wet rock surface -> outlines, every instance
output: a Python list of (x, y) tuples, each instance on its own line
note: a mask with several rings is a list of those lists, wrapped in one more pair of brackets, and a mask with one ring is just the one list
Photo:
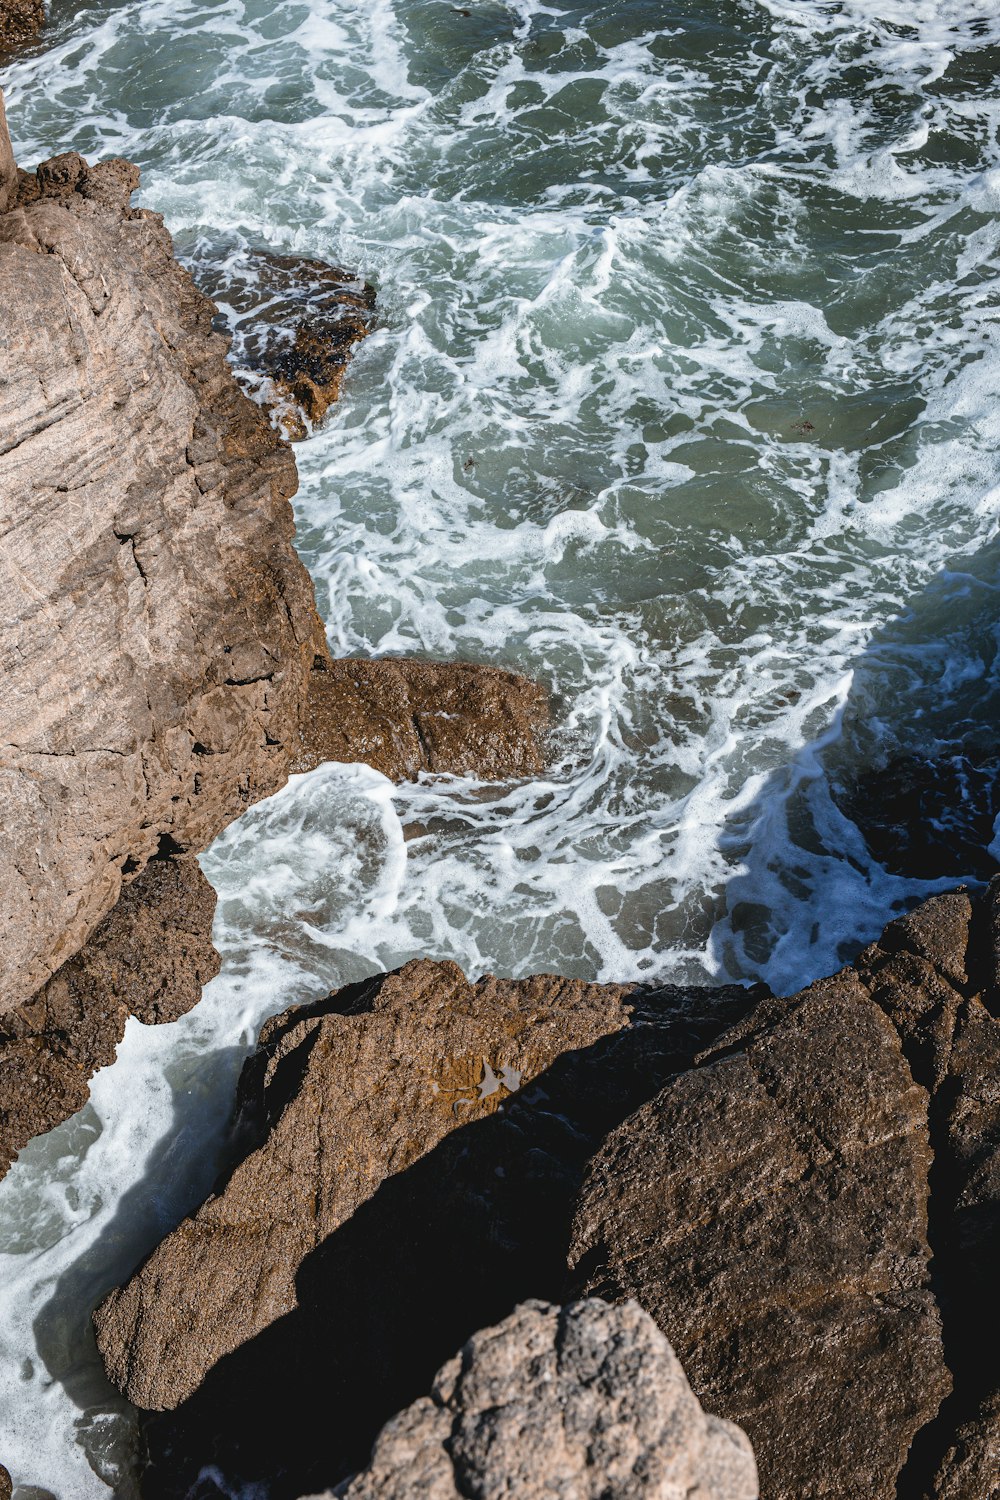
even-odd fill
[(565, 1282), (565, 1248), (572, 1207), (587, 1161), (608, 1131), (755, 1001), (744, 989), (639, 991), (542, 976), (518, 982), (490, 979), (471, 986), (453, 965), (421, 962), (270, 1022), (241, 1083), (243, 1129), (254, 1147), (211, 1201), (164, 1242), (130, 1283), (103, 1303), (96, 1316), (99, 1342), (114, 1380), (143, 1406), (181, 1404), (147, 1423), (146, 1494), (184, 1496), (207, 1462), (240, 1483), (266, 1482), (275, 1497), (322, 1489), (363, 1464), (381, 1423), (428, 1389), (436, 1369), (475, 1330), (504, 1316), (526, 1296), (558, 1297)]
[(240, 370), (249, 373), (259, 398), (274, 414), (283, 436), (293, 441), (307, 437), (311, 428), (321, 424), (330, 406), (339, 398), (343, 377), (355, 346), (375, 328), (376, 289), (353, 273), (314, 258), (257, 250), (227, 258), (220, 267), (201, 257), (194, 267), (198, 284), (223, 304), (234, 338), (234, 357)]
[(0, 225), (0, 503), (2, 507), (0, 673), (0, 819), (5, 895), (0, 957), (6, 977), (0, 1011), (18, 1006), (76, 951), (117, 900), (123, 880), (163, 847), (200, 850), (249, 803), (281, 787), (297, 744), (299, 715), (309, 670), (325, 645), (309, 578), (292, 548), (295, 465), (262, 411), (239, 391), (226, 360), (226, 342), (212, 331), (213, 307), (177, 264), (159, 216), (128, 207), (139, 174), (125, 161), (88, 165), (72, 152), (19, 175), (16, 206), (0, 149), (0, 191), (8, 200)]
[(369, 1467), (336, 1491), (343, 1500), (408, 1500), (418, 1494), (436, 1500), (500, 1500), (501, 1496), (538, 1497), (564, 1496), (579, 1500), (757, 1500), (756, 1470), (749, 1443), (742, 1431), (703, 1413), (671, 1348), (652, 1320), (633, 1303), (615, 1308), (593, 1298), (560, 1308), (538, 1301), (522, 1304), (498, 1326), (477, 1332), (436, 1377), (430, 1393), (393, 1419), (378, 1437)]
[(0, 1177), (30, 1138), (48, 1131), (83, 1107), (89, 1095), (88, 1081), (96, 1070), (112, 1062), (129, 1014), (150, 1025), (175, 1020), (199, 1001), (204, 984), (219, 971), (219, 958), (210, 938), (217, 897), (193, 857), (153, 859), (123, 890), (118, 902), (81, 949), (27, 1002), (0, 1017)]
[(990, 851), (996, 820), (1000, 812), (1000, 750), (954, 745), (932, 756), (902, 755), (849, 781), (833, 785), (833, 795), (839, 807), (859, 828), (871, 853), (892, 873), (929, 880), (968, 877), (989, 881), (996, 873), (998, 861)]
[(44, 26), (46, 18), (44, 0), (0, 0), (0, 55), (16, 48), (33, 39)]
[(362, 761), (396, 781), (415, 778), (421, 772), (473, 774), (482, 779), (501, 779), (538, 774), (545, 768), (545, 739), (549, 724), (548, 700), (542, 687), (510, 671), (468, 663), (435, 663), (404, 659), (322, 661), (311, 675), (302, 726), (302, 748), (295, 768), (306, 769), (325, 760), (347, 762)]

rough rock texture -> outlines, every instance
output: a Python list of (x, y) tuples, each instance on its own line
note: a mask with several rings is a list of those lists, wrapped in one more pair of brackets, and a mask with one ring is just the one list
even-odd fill
[[(420, 963), (271, 1022), (243, 1079), (244, 1130), (255, 1150), (202, 1215), (226, 1221), (215, 1244), (199, 1215), (169, 1238), (133, 1281), (98, 1313), (101, 1342), (111, 1370), (150, 1401), (174, 1394), (173, 1366), (195, 1381), (220, 1342), (217, 1323), (240, 1329), (275, 1279), (261, 1284), (260, 1265), (290, 1254), (296, 1307), (216, 1364), (179, 1409), (148, 1420), (146, 1495), (184, 1496), (209, 1461), (236, 1483), (264, 1483), (274, 1500), (328, 1485), (362, 1465), (381, 1423), (428, 1388), (438, 1366), (476, 1330), (503, 1317), (524, 1297), (558, 1298), (565, 1281), (565, 1239), (585, 1164), (608, 1131), (753, 1004), (756, 995), (741, 988), (634, 990), (542, 977), (516, 983), (491, 980), (470, 987), (453, 966)], [(306, 1205), (289, 1249), (260, 1241), (293, 1193)], [(364, 1191), (370, 1195), (314, 1249), (314, 1206), (331, 1224)]]
[(625, 1023), (624, 990), (544, 977), (518, 982), (487, 979), (471, 986), (456, 965), (414, 961), (401, 970), (334, 996), (335, 1010), (325, 1003), (288, 1012), (264, 1024), (257, 1053), (240, 1081), (242, 1107), (264, 1125), (264, 1137), (233, 1172), (222, 1188), (163, 1242), (128, 1285), (111, 1293), (95, 1314), (98, 1343), (113, 1382), (136, 1404), (149, 1410), (173, 1407), (193, 1393), (213, 1365), (296, 1306), (296, 1274), (303, 1260), (391, 1176), (408, 1168), (460, 1123), (493, 1113), (516, 1084), (541, 1072), (569, 1044), (587, 1044)]
[(617, 1298), (636, 1297), (671, 1339), (700, 1398), (746, 1427), (756, 1450), (765, 1500), (817, 1497), (945, 1497), (968, 1500), (1000, 1490), (996, 1383), (981, 1354), (995, 1344), (1000, 1306), (994, 1267), (1000, 1217), (1000, 1029), (997, 1024), (1000, 887), (974, 902), (963, 892), (934, 899), (892, 924), (853, 967), (789, 1000), (767, 1002), (612, 1134), (593, 1162), (579, 1202), (570, 1251), (580, 1287)]
[(281, 786), (298, 743), (298, 716), (315, 654), (326, 654), (310, 581), (292, 546), (295, 463), (261, 411), (240, 392), (226, 363), (226, 341), (212, 332), (212, 307), (172, 258), (170, 239), (158, 216), (127, 206), (139, 174), (124, 161), (88, 165), (70, 153), (20, 176), (19, 203), (0, 218), (0, 620), (0, 866), (4, 870), (0, 959), (5, 977), (0, 1012), (18, 1005), (74, 953), (118, 898), (122, 880), (162, 849), (200, 849), (249, 803)]
[(18, 176), (6, 120), (3, 93), (0, 89), (0, 214), (5, 213), (9, 207), (13, 205), (18, 193)]
[(272, 411), (284, 436), (292, 441), (306, 437), (311, 427), (319, 424), (338, 395), (353, 347), (375, 327), (375, 289), (354, 274), (317, 259), (220, 246), (194, 266), (193, 273), (200, 287), (224, 305), (234, 339), (232, 347), (240, 376)]
[(400, 659), (326, 661), (310, 674), (308, 697), (302, 727), (301, 769), (325, 760), (367, 763), (394, 780), (411, 779), (423, 771), (476, 775), (486, 780), (538, 774), (545, 766), (544, 744), (548, 723), (548, 702), (542, 687), (520, 676), (500, 669), (466, 663), (437, 663)]
[(497, 1500), (513, 1494), (523, 1500), (562, 1496), (567, 1500), (757, 1500), (756, 1470), (750, 1444), (739, 1428), (703, 1413), (670, 1346), (651, 1319), (632, 1302), (616, 1308), (594, 1299), (559, 1308), (536, 1300), (520, 1306), (498, 1326), (478, 1332), (437, 1375), (431, 1393), (392, 1420), (378, 1437), (369, 1467), (336, 1491), (345, 1500)]
[(45, 24), (46, 15), (43, 0), (0, 0), (0, 54), (13, 49), (32, 39)]
[(193, 857), (154, 859), (122, 892), (120, 900), (83, 946), (29, 1001), (0, 1017), (0, 1177), (20, 1150), (32, 1137), (51, 1129), (81, 1108), (89, 1096), (88, 1082), (95, 1070), (112, 1062), (129, 1014), (148, 1024), (175, 1020), (199, 1000), (203, 986), (219, 969), (219, 959), (210, 939), (216, 896)]
[(0, 1464), (0, 1500), (11, 1500), (12, 1490), (12, 1484), (10, 1475), (6, 1468)]

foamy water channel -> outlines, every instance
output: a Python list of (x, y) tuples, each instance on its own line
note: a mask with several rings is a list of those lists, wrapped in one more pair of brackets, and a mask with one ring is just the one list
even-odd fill
[(784, 992), (839, 965), (901, 905), (956, 880), (954, 871), (919, 880), (878, 863), (830, 791), (896, 754), (956, 733), (996, 746), (998, 549), (997, 256), (1000, 239), (1000, 20), (992, 7), (955, 0), (764, 0), (586, 5), (435, 0), (159, 0), (78, 7), (56, 0), (45, 48), (6, 70), (8, 113), (22, 163), (70, 149), (137, 160), (146, 204), (164, 213), (183, 258), (238, 281), (255, 246), (320, 257), (353, 268), (378, 285), (381, 328), (359, 351), (333, 420), (299, 448), (298, 536), (337, 654), (413, 653), (500, 663), (537, 676), (553, 690), (559, 720), (555, 764), (540, 781), (497, 788), (455, 779), (395, 788), (366, 768), (321, 767), (232, 825), (202, 861), (220, 896), (217, 938), (226, 966), (193, 1013), (171, 1027), (130, 1025), (116, 1065), (96, 1078), (91, 1106), (25, 1152), (0, 1189), (0, 1452), (26, 1497), (131, 1496), (132, 1413), (105, 1385), (89, 1334), (89, 1309), (208, 1189), (223, 1147), (238, 1067), (266, 1014), (417, 954), (454, 958), (471, 973), (553, 970), (610, 980), (764, 978)]

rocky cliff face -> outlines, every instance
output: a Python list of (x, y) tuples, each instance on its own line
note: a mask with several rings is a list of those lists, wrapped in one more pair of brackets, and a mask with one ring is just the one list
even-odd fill
[(262, 412), (238, 390), (226, 363), (226, 344), (211, 328), (212, 307), (175, 261), (160, 217), (128, 206), (139, 175), (123, 161), (88, 166), (76, 155), (61, 156), (14, 182), (4, 131), (0, 160), (0, 297), (5, 313), (0, 329), (0, 696), (0, 868), (3, 872), (2, 1013), (25, 999), (77, 950), (117, 899), (123, 883), (158, 853), (200, 849), (248, 804), (281, 786), (298, 743), (299, 716), (313, 659), (326, 651), (310, 580), (292, 548), (295, 463)]
[(498, 1326), (479, 1331), (437, 1375), (430, 1394), (401, 1413), (380, 1433), (368, 1468), (336, 1491), (343, 1500), (496, 1500), (513, 1495), (525, 1500), (562, 1496), (576, 1500), (756, 1500), (758, 1489), (752, 1449), (740, 1429), (703, 1413), (668, 1342), (635, 1303), (616, 1308), (592, 1298), (561, 1308), (534, 1301), (520, 1306)]

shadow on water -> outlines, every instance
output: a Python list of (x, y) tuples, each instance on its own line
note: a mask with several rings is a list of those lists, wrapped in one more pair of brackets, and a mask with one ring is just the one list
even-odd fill
[(836, 724), (769, 779), (752, 803), (720, 835), (721, 846), (741, 868), (726, 888), (726, 915), (712, 936), (715, 955), (729, 974), (763, 974), (777, 991), (792, 990), (851, 961), (891, 918), (938, 890), (987, 882), (1000, 866), (1000, 562), (1000, 538), (970, 557), (955, 558), (898, 617), (877, 632), (854, 666), (850, 693)]

